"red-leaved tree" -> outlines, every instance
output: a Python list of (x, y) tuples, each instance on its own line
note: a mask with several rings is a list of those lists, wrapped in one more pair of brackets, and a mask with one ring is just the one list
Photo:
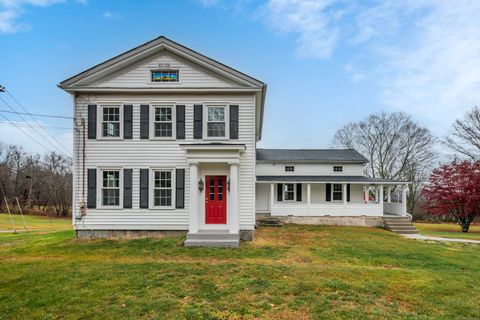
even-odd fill
[(440, 215), (451, 214), (462, 228), (462, 232), (468, 232), (470, 224), (476, 216), (480, 216), (480, 161), (473, 162), (465, 161), (459, 162), (455, 161), (451, 162), (433, 170), (427, 184), (424, 188), (422, 192), (426, 200), (425, 208), (432, 214)]

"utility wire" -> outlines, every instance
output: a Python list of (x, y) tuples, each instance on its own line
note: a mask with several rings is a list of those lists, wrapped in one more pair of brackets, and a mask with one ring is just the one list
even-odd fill
[[(42, 127), (43, 130), (59, 145), (68, 153), (66, 154), (71, 156), (71, 155), (70, 151), (55, 137), (47, 130), (46, 129)], [(24, 105), (19, 102), (10, 92), (9, 90), (5, 89), (6, 92), (26, 113), (30, 113), (29, 112)], [(30, 114), (29, 116), (38, 124), (41, 125), (41, 124), (35, 117)]]
[[(40, 127), (53, 129), (66, 130), (72, 130), (72, 128), (66, 127), (49, 126), (39, 125), (28, 125), (21, 123), (15, 123), (19, 126), (26, 128), (28, 128), (32, 126), (36, 127)], [(6, 122), (0, 122), (0, 125), (10, 125), (10, 123)]]
[[(18, 115), (25, 123), (27, 125), (31, 128), (42, 138), (56, 150), (63, 154), (67, 156), (71, 156), (70, 153), (63, 145), (61, 146), (67, 150), (67, 153), (63, 152), (46, 137), (38, 130), (34, 127), (30, 125), (27, 121), (22, 115)], [(0, 96), (0, 100), (4, 102), (12, 111), (15, 111), (15, 109), (2, 98)], [(15, 126), (19, 129), (21, 128), (15, 124)], [(7, 119), (3, 114), (1, 115), (6, 119)], [(14, 123), (9, 120), (8, 121), (12, 123)], [(48, 131), (44, 130), (49, 134)], [(56, 141), (55, 137), (53, 139)]]
[(23, 112), (4, 110), (0, 110), (0, 112), (4, 113), (8, 113), (20, 115), (28, 115), (42, 117), (58, 118), (63, 119), (75, 119), (74, 117), (57, 115), (38, 114), (36, 113)]

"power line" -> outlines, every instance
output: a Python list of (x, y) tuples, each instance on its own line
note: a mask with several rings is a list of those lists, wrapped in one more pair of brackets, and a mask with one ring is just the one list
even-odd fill
[[(19, 126), (26, 128), (30, 128), (31, 126), (40, 127), (48, 128), (52, 129), (65, 130), (72, 130), (72, 128), (66, 127), (49, 126), (39, 125), (28, 125), (21, 123), (15, 123)], [(0, 122), (0, 125), (10, 125), (10, 123), (6, 122)]]
[[(71, 155), (70, 151), (55, 137), (47, 130), (46, 129), (42, 127), (43, 130), (59, 145), (68, 153), (66, 154), (71, 156)], [(26, 113), (30, 113), (29, 112), (24, 105), (19, 102), (10, 92), (9, 90), (5, 89), (6, 92)], [(38, 124), (41, 125), (41, 124), (35, 117), (30, 114), (29, 116)]]
[[(22, 115), (18, 115), (25, 123), (27, 125), (32, 129), (49, 144), (56, 150), (63, 154), (67, 156), (69, 156), (70, 152), (60, 143), (54, 138), (52, 139), (54, 140), (66, 150), (67, 150), (67, 154), (62, 151), (56, 146), (38, 130), (34, 127), (30, 125), (27, 121)], [(15, 111), (15, 109), (2, 98), (0, 96), (0, 100), (6, 104), (12, 111)], [(13, 125), (19, 129), (21, 128), (15, 124)], [(47, 133), (51, 136), (49, 132), (44, 129)], [(2, 113), (2, 117), (6, 118)], [(7, 120), (11, 123), (14, 123), (9, 120)], [(35, 117), (34, 120), (36, 121)]]
[(57, 115), (38, 114), (36, 113), (23, 112), (4, 110), (0, 110), (0, 112), (4, 113), (8, 113), (20, 115), (28, 115), (42, 117), (56, 118), (65, 119), (75, 119), (74, 117)]

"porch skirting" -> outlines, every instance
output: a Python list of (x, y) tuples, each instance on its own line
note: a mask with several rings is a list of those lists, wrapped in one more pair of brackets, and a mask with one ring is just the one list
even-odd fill
[[(174, 236), (185, 236), (188, 232), (186, 229), (185, 231), (179, 230), (76, 230), (76, 235), (77, 239), (81, 240), (100, 239), (129, 239), (152, 238), (160, 239), (165, 237)], [(240, 240), (248, 241), (252, 241), (254, 232), (253, 230), (240, 230)]]
[(383, 216), (271, 216), (277, 218), (284, 223), (296, 224), (313, 225), (325, 225), (348, 226), (354, 226), (377, 227), (383, 227)]

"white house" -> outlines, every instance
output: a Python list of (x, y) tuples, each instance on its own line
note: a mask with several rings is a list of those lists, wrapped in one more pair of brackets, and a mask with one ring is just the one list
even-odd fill
[[(74, 165), (73, 224), (79, 238), (159, 235), (166, 232), (188, 232), (185, 245), (213, 245), (238, 246), (239, 239), (253, 239), (256, 212), (289, 218), (328, 216), (357, 217), (381, 217), (385, 211), (405, 214), (405, 209), (397, 204), (382, 204), (382, 186), (401, 183), (363, 177), (364, 158), (353, 150), (298, 150), (294, 151), (256, 150), (256, 143), (261, 139), (266, 85), (258, 80), (163, 37), (159, 37), (91, 68), (60, 83), (59, 87), (72, 95), (76, 122), (74, 137)], [(377, 197), (372, 198), (373, 185), (378, 186)], [(330, 190), (330, 202), (326, 197), (326, 190)], [(366, 191), (369, 196), (361, 198)]]

